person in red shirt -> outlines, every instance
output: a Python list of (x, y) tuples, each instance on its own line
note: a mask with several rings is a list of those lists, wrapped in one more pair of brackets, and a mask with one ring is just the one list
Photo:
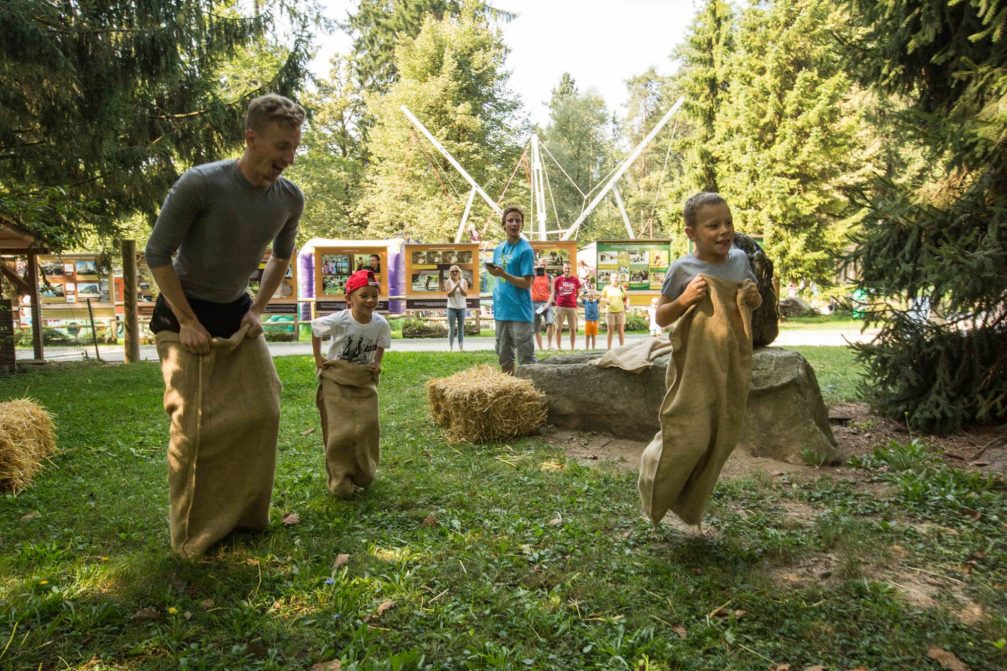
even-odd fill
[(541, 331), (544, 322), (546, 329), (546, 347), (551, 348), (554, 316), (553, 311), (554, 298), (553, 287), (553, 277), (547, 273), (544, 261), (540, 259), (536, 262), (535, 274), (532, 280), (531, 293), (534, 315), (533, 328), (535, 335), (538, 350), (543, 349)]
[(556, 278), (553, 286), (557, 311), (555, 322), (556, 345), (558, 350), (562, 350), (562, 329), (564, 322), (568, 323), (570, 328), (570, 346), (571, 350), (575, 349), (575, 344), (578, 325), (577, 300), (580, 293), (581, 285), (579, 278), (571, 274), (571, 265), (566, 261), (563, 265), (563, 274)]

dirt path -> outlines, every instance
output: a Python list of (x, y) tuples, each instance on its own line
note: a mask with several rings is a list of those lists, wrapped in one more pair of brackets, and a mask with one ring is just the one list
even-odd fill
[[(846, 463), (852, 457), (870, 454), (875, 448), (889, 445), (893, 440), (904, 444), (917, 437), (951, 465), (972, 469), (992, 475), (1007, 476), (1007, 432), (1003, 428), (985, 427), (967, 430), (951, 436), (918, 436), (892, 420), (874, 415), (863, 403), (845, 403), (832, 406), (829, 411), (833, 432), (837, 441), (841, 463)], [(638, 470), (640, 456), (647, 443), (598, 433), (553, 428), (545, 435), (548, 441), (579, 461), (600, 466), (634, 471)], [(812, 477), (827, 475), (844, 478), (853, 477), (853, 471), (844, 467), (819, 467), (785, 463), (766, 458), (754, 457), (737, 449), (725, 465), (722, 477), (729, 479), (762, 471), (769, 475), (791, 474)]]

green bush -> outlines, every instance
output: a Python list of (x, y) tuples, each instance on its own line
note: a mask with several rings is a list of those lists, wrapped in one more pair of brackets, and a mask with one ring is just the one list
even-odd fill
[[(410, 316), (402, 320), (402, 338), (446, 338), (448, 334), (447, 321), (439, 321), (425, 320), (418, 317)], [(466, 319), (463, 332), (468, 336), (476, 336), (480, 335), (476, 321), (472, 319)]]
[(625, 332), (630, 332), (649, 331), (649, 318), (646, 314), (642, 314), (638, 312), (628, 312), (626, 316), (625, 327)]

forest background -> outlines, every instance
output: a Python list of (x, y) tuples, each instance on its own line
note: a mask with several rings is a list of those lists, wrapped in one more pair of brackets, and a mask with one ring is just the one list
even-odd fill
[[(633, 228), (644, 237), (671, 237), (683, 248), (681, 206), (686, 196), (699, 190), (720, 191), (731, 204), (738, 230), (760, 237), (781, 282), (833, 287), (841, 264), (852, 266), (872, 319), (884, 325), (880, 337), (862, 352), (869, 365), (870, 395), (882, 410), (921, 428), (948, 432), (970, 422), (1002, 421), (1007, 415), (1007, 0), (769, 0), (700, 2), (684, 42), (666, 45), (675, 67), (669, 76), (651, 69), (628, 78), (625, 109), (610, 109), (598, 94), (565, 74), (554, 84), (546, 122), (532, 125), (525, 104), (510, 88), (502, 27), (514, 16), (480, 0), (360, 0), (339, 27), (353, 40), (350, 52), (333, 56), (328, 76), (313, 77), (307, 69), (323, 19), (318, 3), (287, 0), (99, 0), (87, 3), (9, 0), (0, 11), (0, 216), (40, 235), (54, 249), (114, 249), (122, 238), (145, 240), (169, 185), (190, 165), (240, 153), (243, 110), (251, 97), (271, 90), (291, 95), (309, 110), (302, 148), (289, 174), (308, 196), (299, 241), (312, 237), (381, 238), (399, 235), (428, 243), (451, 239), (464, 208), (468, 186), (408, 123), (399, 106), (407, 105), (494, 198), (524, 204), (530, 200), (523, 150), (533, 130), (566, 174), (550, 173), (549, 217), (562, 228), (576, 219), (588, 195), (645, 135), (680, 95), (685, 108), (634, 164), (619, 185)], [(579, 241), (626, 237), (616, 205), (607, 200), (581, 227)], [(470, 220), (491, 241), (501, 234), (494, 213), (477, 199)], [(906, 308), (923, 301), (942, 317), (922, 323)]]

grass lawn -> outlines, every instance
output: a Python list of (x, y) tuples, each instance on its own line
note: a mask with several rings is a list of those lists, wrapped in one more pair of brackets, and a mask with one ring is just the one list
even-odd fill
[[(381, 386), (383, 459), (375, 486), (347, 503), (327, 497), (310, 358), (289, 356), (275, 361), (284, 385), (278, 467), (269, 532), (229, 538), (201, 560), (176, 560), (168, 551), (166, 464), (167, 419), (161, 408), (162, 385), (156, 365), (108, 366), (72, 363), (0, 379), (0, 400), (30, 395), (56, 414), (60, 450), (32, 487), (17, 496), (0, 496), (0, 669), (303, 669), (338, 658), (342, 669), (765, 669), (822, 665), (826, 669), (940, 669), (927, 655), (931, 645), (954, 654), (974, 671), (1005, 668), (1007, 640), (1007, 497), (988, 482), (937, 463), (919, 446), (893, 446), (858, 464), (864, 487), (852, 478), (755, 475), (719, 484), (706, 519), (717, 533), (711, 540), (689, 536), (668, 523), (655, 529), (639, 517), (634, 473), (581, 465), (539, 437), (495, 445), (446, 445), (428, 419), (423, 381), (493, 358), (490, 353), (389, 353)], [(803, 348), (830, 399), (848, 398), (858, 375), (848, 349)], [(899, 586), (928, 574), (947, 588), (925, 605), (907, 598)], [(834, 557), (834, 570), (801, 581), (782, 578), (818, 557)], [(279, 520), (288, 512), (298, 512), (302, 523), (287, 528)], [(788, 512), (797, 508), (814, 512), (799, 524)], [(964, 601), (979, 609), (970, 619), (961, 614)]]

